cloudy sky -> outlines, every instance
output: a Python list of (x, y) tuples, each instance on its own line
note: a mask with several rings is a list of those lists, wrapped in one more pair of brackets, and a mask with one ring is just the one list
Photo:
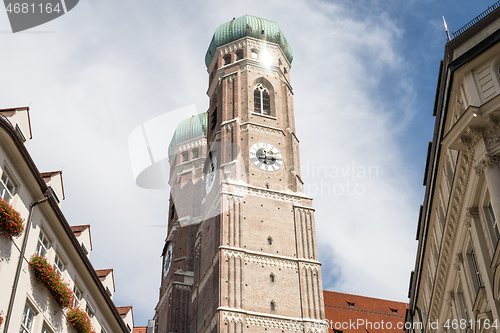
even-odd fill
[(166, 227), (168, 192), (161, 190), (147, 190), (135, 186), (128, 151), (128, 135), (139, 125), (168, 111), (194, 104), (199, 112), (207, 110), (207, 76), (204, 57), (216, 26), (235, 17), (249, 14), (273, 20), (280, 26), (294, 52), (291, 74), (303, 175), (307, 193), (314, 198), (320, 258), (323, 264), (323, 284), (325, 289), (403, 301), (407, 301), (408, 280), (413, 267), (416, 246), (415, 235), (418, 212), (423, 196), (422, 179), (427, 147), (433, 128), (432, 110), (439, 65), (446, 40), (442, 19), (444, 14), (451, 32), (455, 31), (493, 4), (493, 0), (356, 0), (320, 1), (316, 0), (184, 1), (82, 0), (71, 12), (53, 21), (22, 33), (12, 34), (6, 13), (0, 11), (0, 108), (30, 105), (33, 136), (29, 149), (40, 171), (63, 170), (66, 199), (62, 209), (72, 225), (91, 223), (93, 246), (91, 258), (95, 268), (114, 268), (116, 288), (115, 301), (116, 305), (133, 305), (136, 326), (145, 325), (154, 314), (161, 274), (161, 255)]

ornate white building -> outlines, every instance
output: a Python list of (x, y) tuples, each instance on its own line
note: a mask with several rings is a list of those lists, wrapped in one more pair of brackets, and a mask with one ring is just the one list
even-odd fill
[(133, 332), (133, 319), (131, 311), (120, 314), (112, 301), (114, 290), (113, 270), (100, 270), (96, 272), (89, 260), (89, 254), (92, 249), (90, 226), (69, 226), (60, 208), (64, 196), (64, 192), (61, 172), (40, 173), (26, 149), (31, 138), (31, 125), (29, 119), (29, 108), (0, 109), (0, 197), (10, 203), (24, 221), (24, 231), (18, 238), (0, 237), (0, 315), (3, 319), (0, 328), (0, 332), (43, 333), (76, 332), (67, 319), (67, 309), (62, 308), (48, 290), (47, 286), (36, 279), (34, 271), (28, 263), (33, 254), (45, 257), (56, 273), (66, 283), (75, 296), (70, 308), (77, 308), (83, 310), (89, 318), (96, 333)]
[(450, 41), (446, 44), (444, 58), (441, 63), (434, 110), (436, 119), (433, 140), (429, 145), (424, 181), (426, 192), (419, 219), (417, 233), (418, 247), (415, 269), (412, 273), (409, 292), (410, 307), (406, 317), (408, 332), (498, 332), (500, 312), (500, 237), (498, 221), (500, 217), (500, 14), (499, 2), (455, 33)]

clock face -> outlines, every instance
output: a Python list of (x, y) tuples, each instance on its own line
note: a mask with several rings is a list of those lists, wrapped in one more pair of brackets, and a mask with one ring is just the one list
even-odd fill
[(208, 195), (211, 191), (213, 187), (215, 181), (217, 169), (217, 157), (213, 156), (210, 162), (210, 164), (207, 171), (206, 182), (206, 192)]
[(169, 271), (171, 265), (172, 259), (172, 245), (169, 245), (165, 254), (164, 259), (164, 266), (163, 270), (164, 274), (164, 277), (166, 277)]
[(259, 168), (265, 171), (275, 171), (279, 169), (283, 164), (283, 158), (281, 154), (278, 149), (267, 143), (260, 143), (256, 143), (252, 145), (249, 151), (249, 155), (252, 162)]

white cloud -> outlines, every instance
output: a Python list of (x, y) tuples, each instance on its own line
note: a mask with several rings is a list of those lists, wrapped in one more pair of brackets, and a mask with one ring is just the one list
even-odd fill
[[(378, 173), (370, 177), (326, 178), (304, 175), (308, 191), (312, 192), (315, 183), (321, 190), (321, 180), (332, 188), (339, 182), (347, 192), (347, 182), (363, 185), (364, 195), (315, 194), (317, 231), (323, 263), (323, 276), (329, 289), (390, 299), (406, 300), (408, 277), (414, 261), (414, 231), (418, 206), (406, 169), (412, 161), (401, 160), (401, 138), (413, 115), (414, 88), (398, 45), (404, 34), (387, 13), (374, 11), (361, 17), (354, 15), (353, 4), (295, 0), (291, 1), (256, 1), (249, 3), (220, 1), (194, 2), (188, 7), (180, 2), (146, 4), (133, 1), (82, 2), (67, 15), (39, 28), (54, 33), (1, 35), (2, 43), (9, 52), (2, 52), (0, 98), (3, 107), (31, 104), (33, 138), (29, 149), (41, 171), (64, 168), (66, 199), (62, 208), (71, 224), (92, 223), (94, 250), (91, 258), (96, 268), (114, 267), (117, 290), (115, 300), (118, 305), (134, 304), (136, 324), (143, 325), (152, 317), (158, 297), (161, 269), (160, 254), (165, 236), (164, 229), (149, 226), (167, 224), (168, 193), (141, 189), (135, 186), (128, 155), (127, 139), (130, 132), (145, 121), (173, 109), (195, 103), (200, 111), (207, 109), (206, 91), (208, 78), (204, 62), (204, 55), (217, 25), (246, 13), (274, 20), (278, 23), (295, 53), (290, 83), (294, 86), (297, 134), (301, 142), (302, 169), (309, 163), (309, 173), (314, 167), (377, 167)], [(8, 30), (8, 21), (0, 17), (0, 30)]]

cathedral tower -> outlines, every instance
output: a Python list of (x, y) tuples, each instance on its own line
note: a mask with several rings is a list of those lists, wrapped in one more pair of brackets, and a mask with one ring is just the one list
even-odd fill
[[(173, 200), (175, 206), (188, 202), (195, 208), (185, 209), (181, 215), (173, 209), (169, 221), (169, 233), (163, 254), (168, 271), (163, 281), (156, 316), (159, 332), (170, 332), (188, 320), (190, 332), (261, 332), (265, 329), (270, 332), (323, 332), (320, 324), (324, 317), (324, 308), (320, 264), (317, 255), (314, 214), (312, 199), (303, 193), (303, 183), (300, 176), (299, 142), (295, 130), (292, 87), (290, 83), (290, 69), (293, 56), (291, 49), (279, 27), (272, 21), (246, 15), (223, 24), (216, 29), (205, 58), (209, 76), (208, 95), (210, 99), (210, 106), (197, 130), (188, 129), (183, 132), (206, 132), (205, 145), (197, 156), (204, 161), (202, 166), (198, 161), (190, 162), (190, 153), (182, 155), (184, 150), (194, 146), (173, 140), (173, 146), (184, 147), (170, 159), (186, 159), (182, 167), (173, 166), (171, 180), (180, 181), (176, 197), (186, 200)], [(180, 298), (181, 289), (172, 287), (175, 283), (186, 291), (185, 297)], [(173, 315), (172, 309), (178, 313), (189, 313), (189, 317)], [(192, 135), (186, 137), (186, 142), (197, 139)], [(189, 178), (184, 183), (178, 179), (183, 176)], [(177, 332), (187, 332), (186, 328), (179, 328)], [(178, 323), (160, 324), (170, 320)]]

